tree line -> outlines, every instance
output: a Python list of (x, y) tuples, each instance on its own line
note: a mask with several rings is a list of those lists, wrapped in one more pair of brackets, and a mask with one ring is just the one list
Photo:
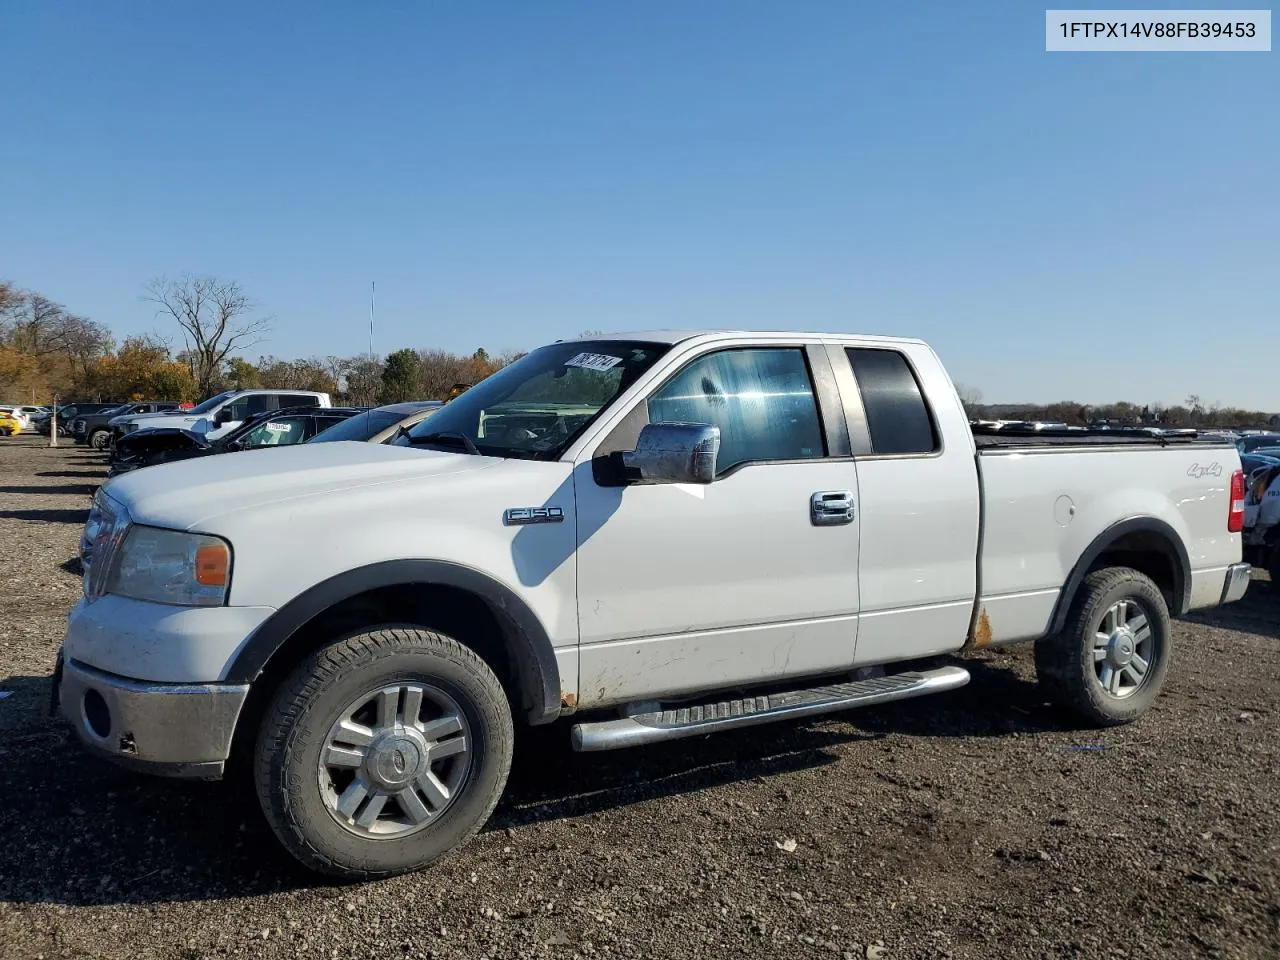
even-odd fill
[(1280, 428), (1280, 415), (1271, 412), (1221, 406), (1215, 403), (1205, 403), (1198, 394), (1191, 394), (1180, 404), (1166, 405), (1158, 403), (1143, 404), (1124, 401), (1107, 404), (1091, 405), (1073, 401), (1062, 401), (1046, 404), (984, 404), (981, 392), (965, 384), (957, 383), (956, 387), (966, 411), (972, 420), (1012, 420), (1053, 422), (1084, 426), (1103, 423), (1114, 426), (1214, 429), (1257, 429)]
[[(446, 399), (455, 385), (473, 385), (524, 354), (510, 351), (493, 355), (482, 347), (467, 355), (431, 348), (402, 348), (384, 357), (367, 354), (286, 359), (264, 354), (252, 362), (246, 355), (263, 340), (272, 322), (236, 282), (208, 276), (154, 279), (144, 287), (141, 298), (170, 331), (170, 339), (159, 333), (127, 337), (119, 342), (104, 324), (74, 313), (46, 295), (0, 280), (0, 403), (48, 403), (55, 396), (65, 400), (200, 400), (227, 389), (265, 388), (325, 391), (339, 403), (361, 406), (415, 400)], [(1041, 420), (1088, 426), (1102, 421), (1119, 425), (1243, 428), (1280, 427), (1280, 421), (1268, 413), (1206, 404), (1195, 393), (1176, 406), (1122, 402), (1093, 406), (1071, 401), (1043, 404), (983, 404), (981, 391), (964, 384), (955, 385), (971, 419)]]
[(515, 352), (491, 354), (482, 347), (469, 355), (437, 349), (400, 349), (385, 358), (367, 354), (345, 357), (332, 355), (290, 359), (260, 354), (255, 362), (245, 355), (261, 343), (271, 324), (235, 281), (190, 276), (177, 279), (158, 278), (145, 286), (142, 297), (172, 334), (169, 339), (160, 333), (130, 336), (118, 342), (106, 325), (74, 313), (47, 296), (0, 279), (0, 403), (49, 403), (52, 399), (93, 401), (144, 399), (198, 401), (227, 389), (267, 388), (325, 391), (338, 403), (362, 406), (419, 399), (444, 399), (455, 385), (471, 385), (523, 355)]

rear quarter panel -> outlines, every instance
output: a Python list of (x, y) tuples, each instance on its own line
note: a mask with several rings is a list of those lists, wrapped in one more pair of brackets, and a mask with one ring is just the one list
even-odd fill
[(1059, 595), (1081, 555), (1113, 525), (1132, 518), (1156, 518), (1175, 530), (1187, 552), (1191, 573), (1191, 609), (1214, 605), (1220, 598), (1226, 567), (1241, 558), (1241, 537), (1227, 531), (1231, 476), (1239, 467), (1239, 456), (1231, 446), (1196, 445), (1161, 448), (1149, 446), (982, 451), (978, 459), (984, 494), (983, 534), (980, 561), (980, 603), (976, 629), (981, 642), (997, 643), (1036, 638), (1047, 632)]

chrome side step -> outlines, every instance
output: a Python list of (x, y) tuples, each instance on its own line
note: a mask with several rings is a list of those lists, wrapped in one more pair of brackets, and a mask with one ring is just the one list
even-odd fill
[(786, 719), (800, 718), (957, 689), (970, 681), (969, 673), (961, 667), (948, 666), (925, 671), (901, 673), (761, 696), (648, 712), (611, 720), (575, 724), (571, 731), (573, 750), (585, 752), (610, 750), (746, 727)]

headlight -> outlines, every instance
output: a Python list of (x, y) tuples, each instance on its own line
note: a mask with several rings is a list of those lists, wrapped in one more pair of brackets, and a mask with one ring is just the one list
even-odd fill
[(85, 596), (91, 599), (101, 595), (105, 588), (107, 575), (113, 561), (114, 554), (131, 523), (130, 515), (125, 507), (100, 488), (95, 495), (81, 538), (80, 552), (83, 574), (83, 588)]
[(135, 599), (184, 606), (219, 606), (224, 604), (229, 583), (231, 556), (229, 546), (216, 537), (135, 525), (125, 537), (111, 570), (107, 586), (107, 593)]

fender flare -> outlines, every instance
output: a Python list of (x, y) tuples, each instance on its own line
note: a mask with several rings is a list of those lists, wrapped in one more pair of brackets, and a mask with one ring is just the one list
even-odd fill
[(275, 653), (311, 620), (343, 601), (378, 588), (419, 584), (458, 588), (479, 597), (507, 629), (508, 638), (515, 637), (515, 643), (509, 643), (521, 684), (530, 698), (528, 720), (534, 724), (548, 723), (559, 717), (561, 700), (558, 668), (553, 647), (545, 628), (527, 604), (513, 590), (486, 574), (472, 568), (441, 560), (399, 560), (380, 562), (346, 571), (313, 586), (284, 605), (255, 631), (237, 653), (223, 682), (234, 684), (252, 684)]
[(1136, 533), (1150, 533), (1158, 537), (1165, 547), (1164, 553), (1171, 563), (1174, 576), (1173, 590), (1174, 606), (1169, 612), (1175, 616), (1182, 615), (1190, 605), (1191, 569), (1189, 557), (1185, 546), (1175, 529), (1165, 521), (1152, 517), (1134, 517), (1117, 522), (1100, 533), (1083, 552), (1072, 569), (1058, 599), (1050, 624), (1049, 635), (1057, 634), (1064, 629), (1071, 604), (1083, 580), (1099, 557), (1124, 537)]

